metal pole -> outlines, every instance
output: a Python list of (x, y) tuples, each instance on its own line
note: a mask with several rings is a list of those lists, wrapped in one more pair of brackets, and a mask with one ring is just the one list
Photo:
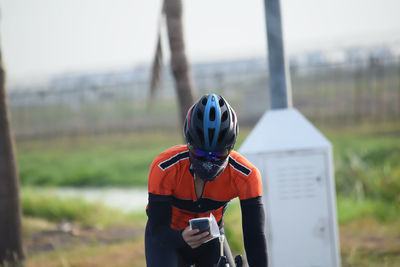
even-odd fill
[(281, 13), (280, 8), (280, 0), (264, 0), (265, 8), (266, 25), (267, 33), (268, 54), (269, 70), (270, 100), (270, 105), (271, 109), (282, 109), (292, 107), (292, 93), (290, 79), (290, 75), (287, 63), (285, 59), (283, 35), (282, 32)]

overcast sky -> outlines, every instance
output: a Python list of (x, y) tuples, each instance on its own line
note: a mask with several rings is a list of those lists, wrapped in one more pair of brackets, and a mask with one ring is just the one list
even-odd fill
[[(130, 67), (143, 62), (150, 62), (154, 51), (158, 18), (161, 6), (161, 0), (0, 0), (1, 14), (1, 42), (9, 79), (21, 79), (28, 76), (43, 75), (73, 71)], [(385, 39), (400, 37), (400, 0), (281, 0), (286, 46), (288, 53), (302, 49), (341, 45), (345, 42), (365, 40), (376, 42)], [(187, 52), (191, 61), (234, 58), (252, 56), (265, 56), (266, 52), (264, 5), (262, 0), (185, 0), (184, 8), (185, 33)]]

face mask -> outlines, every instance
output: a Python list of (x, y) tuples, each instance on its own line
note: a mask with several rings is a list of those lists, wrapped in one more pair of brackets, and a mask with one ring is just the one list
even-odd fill
[(227, 165), (229, 157), (227, 157), (224, 159), (215, 161), (213, 160), (202, 160), (195, 157), (189, 153), (189, 156), (190, 160), (193, 170), (197, 177), (198, 177), (203, 180), (203, 181), (208, 182), (215, 180), (223, 171)]

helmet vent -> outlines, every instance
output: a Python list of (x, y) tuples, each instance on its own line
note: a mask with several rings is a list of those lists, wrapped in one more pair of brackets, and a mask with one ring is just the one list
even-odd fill
[(220, 98), (219, 101), (219, 105), (221, 108), (224, 104), (224, 102), (222, 98)]
[(196, 128), (197, 133), (199, 137), (201, 143), (204, 144), (204, 135), (201, 129), (200, 128)]
[(209, 117), (210, 121), (214, 121), (215, 119), (215, 114), (216, 116), (215, 112), (216, 114), (215, 109), (213, 106), (210, 110), (210, 112)]
[(205, 97), (204, 96), (201, 102), (205, 107), (207, 103), (207, 98)]
[(227, 132), (227, 128), (222, 131), (221, 132), (219, 135), (218, 140), (218, 142), (221, 142), (225, 136)]
[(225, 111), (222, 116), (221, 121), (222, 122), (226, 121), (228, 117), (228, 113), (229, 112)]
[(203, 120), (203, 112), (200, 110), (198, 110), (197, 113), (197, 117), (199, 120)]
[(208, 129), (209, 141), (210, 145), (211, 144), (214, 137), (215, 131), (215, 129)]

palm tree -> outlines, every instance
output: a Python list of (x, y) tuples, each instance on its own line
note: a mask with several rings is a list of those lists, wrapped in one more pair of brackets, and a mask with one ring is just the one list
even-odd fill
[[(187, 111), (194, 102), (194, 96), (189, 63), (185, 51), (182, 16), (182, 0), (164, 0), (162, 11), (162, 17), (165, 13), (168, 33), (168, 37), (171, 56), (171, 67), (175, 82), (175, 86), (179, 104), (180, 112), (180, 121), (183, 125)], [(160, 72), (162, 64), (161, 29), (159, 29), (158, 36), (157, 47), (153, 63), (150, 91), (150, 98), (154, 97), (154, 93), (160, 81)], [(163, 23), (162, 18), (159, 23)]]
[(5, 85), (5, 70), (3, 66), (1, 48), (0, 51), (0, 267), (7, 263), (14, 265), (18, 265), (23, 260), (24, 256), (22, 245), (21, 226), (21, 210), (19, 198), (19, 181), (15, 153), (13, 138), (11, 131), (9, 114), (8, 113)]

